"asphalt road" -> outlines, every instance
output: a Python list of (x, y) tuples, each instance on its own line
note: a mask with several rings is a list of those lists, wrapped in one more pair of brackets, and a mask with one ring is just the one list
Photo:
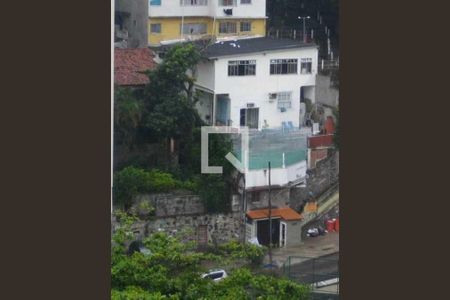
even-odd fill
[(290, 268), (288, 266), (286, 271), (290, 278), (295, 281), (300, 283), (309, 284), (339, 277), (339, 270), (338, 266), (339, 262), (339, 253), (335, 253), (314, 259), (303, 260), (303, 261), (297, 260), (297, 264), (295, 258), (292, 258)]

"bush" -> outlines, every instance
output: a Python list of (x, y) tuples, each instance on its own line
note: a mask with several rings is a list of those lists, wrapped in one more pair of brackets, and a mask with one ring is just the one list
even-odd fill
[(263, 246), (259, 246), (252, 244), (247, 243), (243, 244), (236, 241), (232, 241), (225, 244), (218, 246), (219, 254), (226, 256), (230, 256), (236, 259), (241, 258), (248, 259), (253, 265), (257, 265), (261, 264), (266, 253), (267, 252), (267, 248)]
[(117, 204), (124, 205), (126, 211), (131, 207), (134, 197), (141, 193), (164, 192), (168, 192), (177, 189), (186, 189), (195, 191), (197, 186), (194, 182), (188, 181), (180, 181), (175, 179), (172, 174), (155, 169), (147, 171), (143, 169), (129, 166), (114, 174), (114, 199)]

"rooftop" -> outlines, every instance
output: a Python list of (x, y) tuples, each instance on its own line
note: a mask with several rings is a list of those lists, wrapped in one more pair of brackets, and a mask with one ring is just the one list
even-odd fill
[[(291, 208), (287, 207), (283, 208), (272, 208), (271, 214), (272, 218), (281, 218), (286, 221), (301, 220), (302, 216), (296, 212), (296, 211)], [(259, 209), (257, 210), (252, 210), (248, 212), (247, 211), (247, 216), (253, 220), (258, 219), (265, 219), (269, 217), (269, 210), (267, 209)]]
[(212, 58), (224, 56), (243, 54), (265, 51), (293, 49), (311, 47), (317, 47), (317, 45), (313, 43), (304, 43), (299, 41), (288, 39), (279, 39), (268, 37), (261, 37), (259, 38), (247, 38), (225, 41), (218, 41), (205, 49), (204, 55), (208, 58)]
[(148, 84), (149, 80), (147, 75), (143, 74), (144, 71), (150, 70), (156, 67), (156, 64), (153, 60), (154, 54), (149, 48), (125, 49), (114, 48), (114, 83), (118, 85), (132, 86)]

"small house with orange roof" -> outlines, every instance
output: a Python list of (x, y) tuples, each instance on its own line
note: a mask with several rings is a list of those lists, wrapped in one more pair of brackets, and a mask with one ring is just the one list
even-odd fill
[(251, 210), (246, 213), (246, 234), (247, 240), (252, 240), (257, 239), (259, 244), (268, 246), (270, 242), (270, 237), (269, 233), (270, 229), (269, 218), (269, 213), (272, 221), (272, 245), (279, 247), (295, 246), (301, 244), (301, 222), (303, 218), (301, 214), (300, 214), (290, 207), (283, 207), (281, 208), (272, 208), (270, 213), (268, 208)]

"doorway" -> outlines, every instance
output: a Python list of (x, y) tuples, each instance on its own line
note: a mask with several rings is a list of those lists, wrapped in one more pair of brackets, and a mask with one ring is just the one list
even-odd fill
[(240, 126), (247, 126), (252, 129), (258, 129), (259, 117), (259, 108), (246, 108), (240, 110)]
[(284, 222), (280, 222), (280, 247), (285, 247), (286, 245), (286, 238), (287, 224)]
[[(257, 236), (259, 243), (265, 246), (268, 246), (270, 242), (269, 231), (269, 220), (267, 219), (265, 220), (261, 220), (257, 221)], [(272, 244), (276, 246), (280, 246), (280, 220), (279, 218), (277, 219), (272, 219)]]

